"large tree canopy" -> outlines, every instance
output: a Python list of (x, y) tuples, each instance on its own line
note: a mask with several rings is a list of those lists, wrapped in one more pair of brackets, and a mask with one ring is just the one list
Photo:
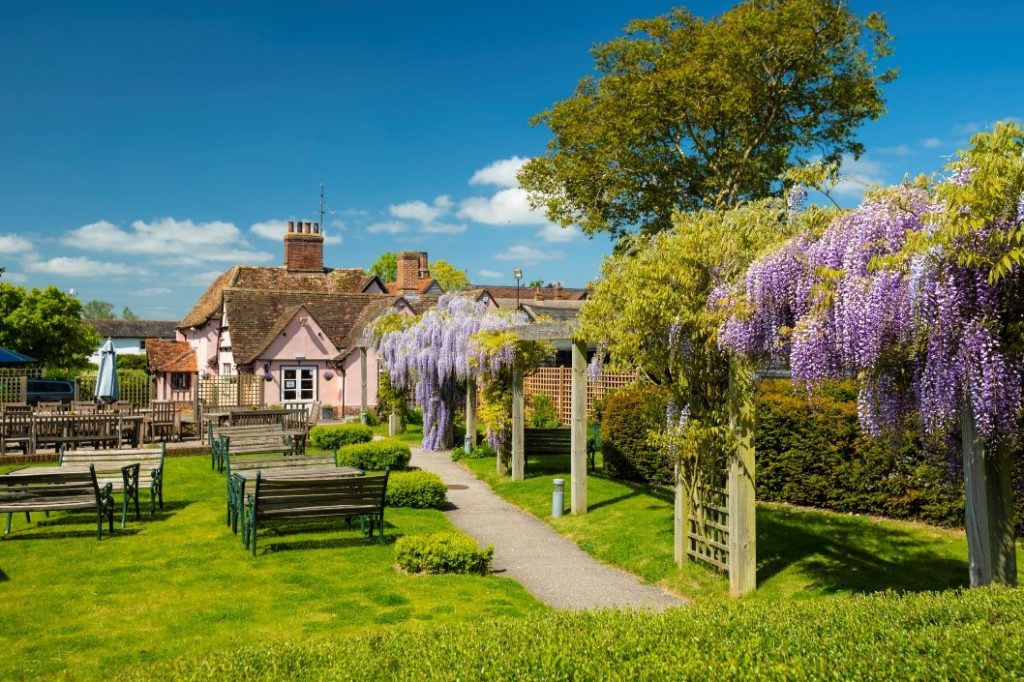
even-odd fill
[(8, 284), (0, 284), (0, 347), (9, 348), (36, 358), (42, 365), (55, 368), (78, 369), (88, 367), (88, 358), (99, 346), (100, 340), (94, 328), (82, 320), (82, 304), (78, 299), (53, 287), (31, 290)]
[(597, 75), (583, 78), (572, 96), (535, 117), (532, 122), (550, 127), (554, 135), (546, 154), (528, 162), (518, 176), (534, 207), (544, 208), (549, 218), (563, 225), (577, 224), (587, 233), (609, 232), (621, 239), (637, 230), (650, 233), (670, 228), (673, 211), (727, 206), (781, 193), (780, 175), (807, 155), (838, 163), (844, 153), (859, 155), (864, 148), (853, 136), (862, 121), (877, 118), (885, 111), (880, 86), (896, 77), (895, 70), (878, 71), (877, 61), (892, 52), (885, 21), (875, 13), (859, 19), (839, 0), (749, 0), (707, 22), (680, 8), (658, 18), (631, 22), (624, 36), (594, 48)]

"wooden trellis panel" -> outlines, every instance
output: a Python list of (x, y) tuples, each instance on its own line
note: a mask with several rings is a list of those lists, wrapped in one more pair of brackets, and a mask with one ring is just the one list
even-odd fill
[[(543, 394), (547, 395), (553, 401), (560, 423), (571, 424), (571, 377), (572, 371), (570, 367), (544, 367), (525, 377), (525, 393), (528, 397)], [(592, 415), (594, 402), (602, 398), (611, 391), (627, 385), (636, 380), (637, 375), (633, 373), (614, 373), (604, 372), (597, 377), (588, 377), (587, 388), (587, 411), (588, 417)]]
[(26, 401), (26, 387), (28, 378), (38, 378), (42, 376), (42, 368), (0, 368), (0, 403), (22, 403)]
[(206, 379), (200, 378), (198, 385), (199, 397), (208, 408), (239, 406), (259, 406), (263, 404), (263, 379), (259, 375), (251, 374), (239, 374), (226, 376), (217, 376)]
[(729, 524), (728, 495), (724, 487), (698, 489), (688, 508), (685, 542), (686, 552), (691, 558), (704, 562), (721, 571), (729, 572)]

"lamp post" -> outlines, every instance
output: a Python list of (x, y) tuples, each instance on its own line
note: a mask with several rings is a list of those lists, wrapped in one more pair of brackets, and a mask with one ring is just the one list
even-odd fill
[(520, 284), (522, 277), (522, 273), (521, 269), (517, 267), (513, 271), (513, 275), (516, 280), (516, 309), (518, 310), (520, 306)]

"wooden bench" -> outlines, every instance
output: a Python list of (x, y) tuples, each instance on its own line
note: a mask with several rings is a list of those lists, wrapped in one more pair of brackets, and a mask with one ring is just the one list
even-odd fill
[(148, 449), (70, 450), (61, 447), (59, 458), (59, 466), (83, 466), (90, 465), (94, 467), (100, 484), (110, 483), (114, 491), (123, 493), (122, 515), (121, 524), (124, 528), (129, 502), (133, 502), (137, 519), (141, 517), (139, 507), (139, 489), (146, 489), (150, 490), (151, 514), (155, 513), (157, 504), (163, 509), (163, 468), (166, 455), (166, 443), (161, 443), (161, 447)]
[(243, 505), (244, 495), (244, 476), (240, 479), (235, 474), (258, 470), (269, 471), (314, 467), (336, 467), (336, 459), (334, 455), (278, 455), (280, 456), (259, 457), (247, 456), (243, 457), (231, 456), (226, 457), (227, 515), (227, 524), (237, 533), (238, 518)]
[(210, 433), (211, 468), (223, 472), (228, 455), (234, 454), (280, 452), (284, 455), (301, 455), (305, 453), (306, 435), (305, 430), (287, 430), (279, 426), (268, 425), (234, 426), (215, 427), (211, 425), (209, 429)]
[(109, 531), (113, 533), (113, 504), (112, 487), (109, 482), (99, 485), (95, 468), (91, 465), (87, 468), (29, 467), (0, 476), (0, 513), (7, 512), (5, 535), (10, 533), (13, 513), (20, 512), (26, 513), (26, 520), (30, 521), (30, 512), (37, 511), (47, 512), (52, 511), (95, 510), (97, 515), (97, 541), (102, 538), (103, 520), (108, 520)]
[(389, 470), (382, 475), (347, 477), (339, 475), (326, 475), (319, 477), (287, 478), (282, 475), (267, 476), (257, 473), (253, 492), (247, 495), (246, 507), (242, 515), (242, 546), (252, 549), (252, 555), (256, 556), (258, 527), (269, 522), (283, 520), (343, 517), (349, 519), (354, 516), (360, 516), (360, 529), (372, 539), (374, 526), (378, 526), (379, 542), (383, 543), (384, 509)]
[[(556, 455), (571, 454), (571, 428), (565, 427), (557, 428), (524, 428), (524, 452), (527, 462), (530, 456), (539, 455)], [(595, 465), (596, 443), (594, 439), (588, 437), (587, 452), (588, 469), (593, 469)]]

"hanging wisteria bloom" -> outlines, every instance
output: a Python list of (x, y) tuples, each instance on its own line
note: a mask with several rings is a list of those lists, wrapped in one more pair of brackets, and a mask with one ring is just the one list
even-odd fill
[(521, 313), (502, 314), (488, 308), (487, 304), (462, 296), (448, 293), (439, 299), (437, 306), (425, 312), (416, 323), (406, 328), (384, 334), (379, 343), (380, 358), (395, 387), (413, 387), (414, 399), (423, 411), (423, 449), (435, 451), (451, 447), (455, 406), (463, 395), (466, 381), (475, 379), (478, 374), (493, 373), (512, 362), (515, 356), (514, 346), (486, 355), (472, 339), (478, 332), (499, 331), (518, 324), (526, 324), (527, 318)]
[[(719, 332), (721, 347), (766, 362), (788, 361), (794, 380), (810, 384), (829, 378), (862, 377), (858, 406), (862, 425), (873, 434), (896, 425), (916, 406), (927, 431), (940, 435), (955, 427), (969, 407), (979, 433), (989, 441), (1012, 435), (1021, 409), (1022, 360), (1002, 342), (997, 331), (1007, 326), (1010, 304), (1021, 286), (1018, 271), (998, 286), (989, 283), (984, 269), (963, 265), (937, 243), (925, 249), (915, 248), (914, 234), (932, 236), (936, 214), (944, 203), (924, 189), (899, 187), (865, 200), (859, 207), (836, 220), (819, 238), (797, 237), (751, 265), (742, 284), (729, 295), (737, 300)], [(974, 169), (964, 164), (946, 182), (961, 188), (971, 182)], [(1011, 220), (978, 229), (977, 242), (984, 243), (993, 230), (1008, 228)]]

